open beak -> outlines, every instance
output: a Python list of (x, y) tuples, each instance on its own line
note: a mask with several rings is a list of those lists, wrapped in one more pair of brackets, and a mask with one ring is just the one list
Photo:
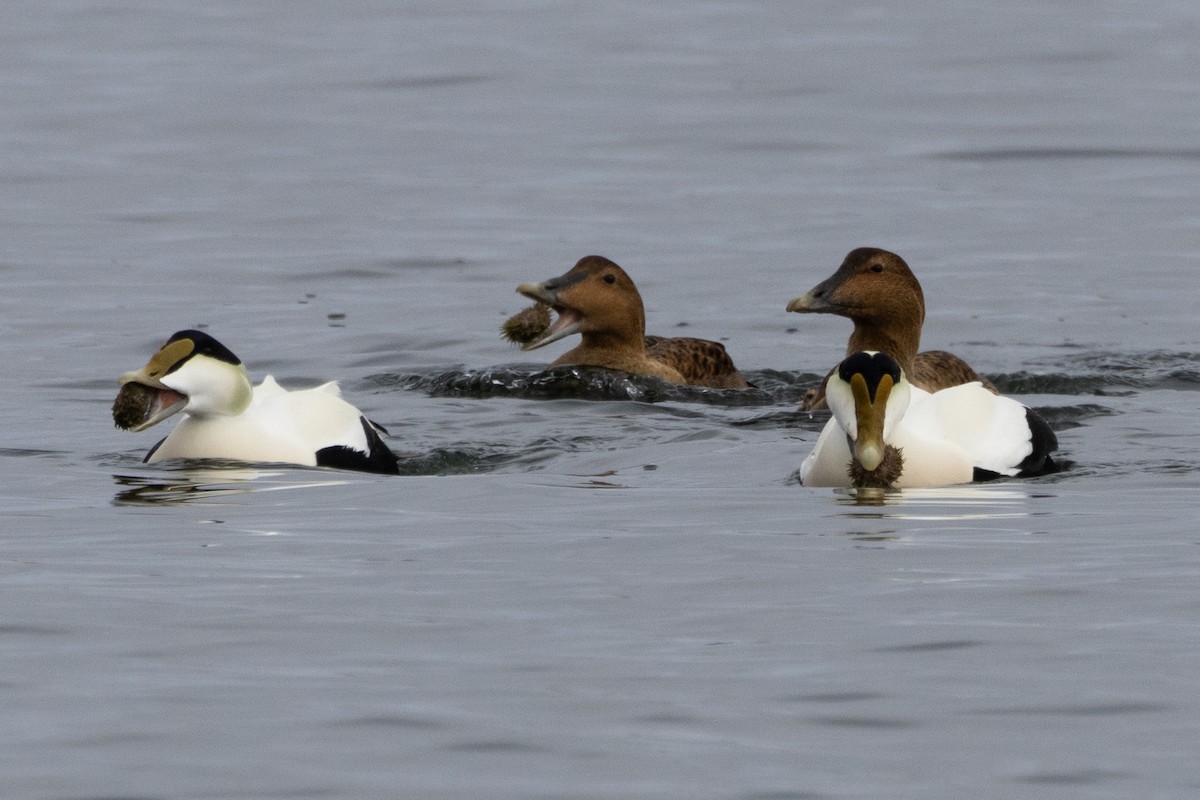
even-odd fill
[(855, 458), (868, 472), (877, 469), (883, 461), (885, 452), (884, 432), (885, 414), (888, 399), (893, 386), (893, 381), (890, 375), (884, 375), (877, 386), (874, 401), (870, 396), (866, 381), (861, 374), (855, 374), (849, 379), (855, 403), (855, 411), (857, 427), (857, 436), (853, 444)]
[(182, 410), (188, 404), (188, 397), (164, 385), (156, 378), (149, 376), (147, 368), (122, 374), (119, 381), (121, 388), (114, 403), (113, 410), (114, 423), (119, 427), (136, 432), (150, 427)]
[(584, 319), (576, 312), (560, 304), (558, 289), (562, 286), (553, 286), (562, 282), (562, 278), (542, 283), (522, 283), (517, 288), (517, 292), (529, 298), (549, 305), (556, 314), (556, 318), (541, 338), (522, 345), (522, 350), (527, 351), (534, 350), (570, 335), (580, 332)]

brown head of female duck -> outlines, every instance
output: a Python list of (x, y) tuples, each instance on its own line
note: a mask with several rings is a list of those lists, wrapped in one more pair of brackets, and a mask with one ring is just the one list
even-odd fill
[(721, 388), (741, 388), (749, 385), (738, 371), (722, 345), (716, 342), (684, 337), (646, 337), (643, 301), (633, 281), (621, 267), (608, 259), (595, 255), (584, 257), (564, 275), (539, 283), (526, 283), (516, 287), (519, 293), (547, 305), (556, 312), (557, 318), (543, 336), (523, 345), (524, 350), (536, 349), (576, 333), (581, 334), (582, 342), (552, 362), (551, 366), (571, 364), (603, 367), (635, 374), (658, 377), (671, 382)]
[[(918, 352), (925, 313), (924, 296), (919, 282), (903, 259), (897, 254), (877, 248), (858, 248), (849, 253), (838, 270), (804, 295), (791, 300), (787, 306), (789, 312), (835, 314), (849, 318), (855, 323), (847, 347), (847, 355), (862, 351), (876, 351), (886, 353), (896, 360), (908, 376), (910, 383), (930, 392), (978, 380), (994, 392), (994, 387), (979, 375), (962, 359), (948, 352), (939, 350)], [(806, 398), (802, 408), (812, 409), (825, 407), (824, 384)]]

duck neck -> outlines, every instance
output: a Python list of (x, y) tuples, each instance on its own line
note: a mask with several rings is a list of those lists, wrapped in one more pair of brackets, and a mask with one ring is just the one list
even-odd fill
[(581, 342), (577, 350), (583, 352), (620, 354), (620, 358), (642, 358), (646, 357), (645, 334), (645, 317), (640, 301), (613, 308), (605, 309), (603, 316), (591, 316), (581, 332)]
[(579, 349), (596, 350), (617, 350), (630, 353), (645, 354), (645, 347), (644, 334), (640, 329), (635, 337), (616, 331), (606, 331), (586, 332), (582, 335)]
[(579, 345), (558, 360), (564, 363), (587, 364), (615, 368), (626, 368), (620, 365), (645, 359), (647, 355), (643, 336), (639, 336), (635, 339), (615, 333), (603, 332), (590, 332), (584, 334)]
[(205, 383), (206, 390), (189, 395), (189, 402), (186, 410), (189, 415), (201, 418), (224, 416), (237, 416), (246, 411), (253, 399), (253, 386), (243, 364), (233, 365), (215, 361), (204, 365), (210, 374)]
[(884, 353), (896, 360), (904, 371), (911, 374), (919, 348), (920, 334), (920, 321), (915, 324), (897, 325), (895, 320), (882, 321), (867, 319), (855, 319), (855, 328), (848, 342), (847, 355), (862, 351), (876, 351)]

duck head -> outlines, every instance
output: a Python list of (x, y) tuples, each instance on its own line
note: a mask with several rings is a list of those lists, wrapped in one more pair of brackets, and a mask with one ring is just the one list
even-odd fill
[(925, 317), (925, 304), (921, 286), (904, 260), (897, 254), (877, 248), (858, 248), (849, 253), (837, 271), (805, 294), (790, 301), (786, 311), (801, 313), (828, 313), (848, 317), (856, 323), (847, 351), (880, 350), (891, 353), (909, 367), (919, 348), (920, 331)]
[(908, 408), (910, 397), (910, 388), (903, 371), (895, 359), (883, 353), (867, 351), (853, 354), (841, 362), (828, 381), (826, 395), (830, 409), (847, 436), (853, 458), (849, 469), (855, 485), (889, 487), (898, 478), (903, 466), (903, 459), (899, 450), (888, 443), (893, 430)]
[(634, 283), (621, 267), (606, 258), (592, 255), (581, 258), (572, 269), (563, 275), (540, 283), (523, 283), (516, 290), (527, 297), (546, 303), (556, 312), (557, 318), (542, 338), (522, 345), (525, 351), (536, 349), (576, 333), (581, 334), (585, 345), (605, 347), (635, 346), (644, 341), (645, 319), (643, 303)]
[(172, 335), (143, 368), (123, 374), (119, 380), (121, 391), (114, 406), (114, 420), (118, 426), (135, 431), (146, 429), (181, 411), (197, 416), (236, 415), (246, 410), (253, 396), (253, 388), (243, 364), (230, 350), (208, 334), (194, 330), (183, 330)]

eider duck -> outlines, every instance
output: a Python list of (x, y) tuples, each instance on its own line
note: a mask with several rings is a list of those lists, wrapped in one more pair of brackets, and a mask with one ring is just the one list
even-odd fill
[(184, 416), (171, 433), (151, 449), (144, 460), (149, 463), (174, 458), (201, 458), (258, 462), (273, 462), (398, 474), (398, 459), (381, 440), (383, 430), (342, 398), (335, 382), (296, 392), (284, 389), (269, 375), (255, 388), (241, 360), (212, 336), (197, 330), (183, 330), (172, 335), (143, 368), (120, 376), (121, 388), (112, 411), (116, 426), (138, 432), (182, 411)]
[(1043, 418), (1016, 401), (996, 394), (973, 382), (930, 393), (910, 384), (896, 359), (879, 352), (858, 352), (845, 359), (829, 377), (826, 396), (833, 414), (799, 471), (802, 484), (809, 486), (892, 488), (944, 486), (1005, 477), (1030, 477), (1059, 471), (1050, 454), (1057, 448), (1057, 438)]
[[(914, 386), (933, 392), (952, 386), (978, 381), (990, 390), (995, 389), (959, 357), (942, 350), (918, 352), (925, 311), (923, 292), (917, 279), (900, 255), (882, 249), (865, 247), (851, 250), (838, 270), (807, 293), (790, 301), (787, 306), (788, 312), (837, 314), (852, 319), (855, 327), (849, 338), (846, 354), (869, 350), (887, 353), (899, 363)], [(803, 408), (807, 410), (825, 407), (823, 386), (806, 398)]]
[(551, 366), (570, 364), (595, 366), (661, 378), (674, 383), (720, 388), (744, 388), (750, 385), (734, 365), (722, 344), (716, 342), (688, 337), (669, 337), (645, 336), (645, 317), (642, 299), (633, 281), (623, 269), (607, 258), (593, 255), (582, 258), (568, 273), (541, 283), (524, 283), (516, 288), (519, 293), (549, 306), (557, 313), (557, 318), (543, 336), (523, 345), (525, 351), (536, 349), (576, 333), (581, 334), (581, 343), (552, 362)]

